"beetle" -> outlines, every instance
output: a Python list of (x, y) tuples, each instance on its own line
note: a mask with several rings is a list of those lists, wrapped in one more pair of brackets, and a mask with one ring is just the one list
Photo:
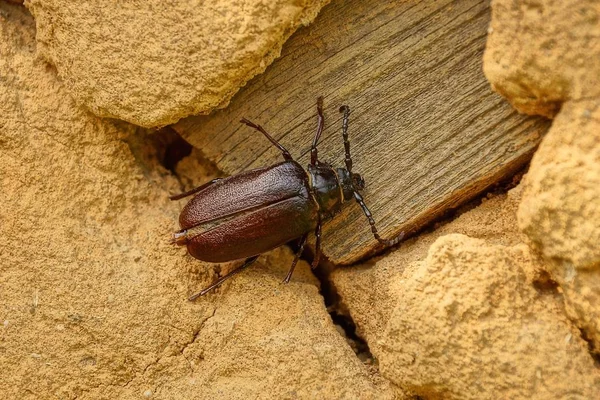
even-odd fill
[(170, 197), (172, 201), (195, 195), (184, 207), (179, 217), (180, 230), (174, 234), (172, 243), (186, 247), (190, 255), (200, 260), (217, 263), (245, 259), (244, 263), (188, 299), (192, 301), (217, 287), (252, 264), (260, 254), (278, 247), (295, 239), (299, 239), (299, 246), (289, 270), (283, 282), (289, 283), (310, 232), (315, 232), (315, 256), (311, 265), (313, 269), (319, 264), (322, 222), (331, 218), (341, 210), (343, 203), (354, 200), (359, 204), (368, 220), (374, 238), (386, 247), (396, 245), (404, 236), (404, 232), (392, 239), (380, 238), (372, 215), (359, 192), (364, 189), (365, 183), (361, 175), (353, 172), (348, 131), (350, 108), (344, 105), (338, 110), (343, 114), (342, 133), (345, 151), (345, 168), (334, 168), (318, 159), (318, 143), (324, 127), (323, 100), (320, 96), (317, 100), (318, 126), (311, 147), (311, 160), (306, 170), (294, 160), (290, 152), (260, 126), (243, 117), (240, 122), (260, 132), (280, 151), (284, 161), (273, 165), (244, 172), (225, 178), (218, 178), (186, 192)]

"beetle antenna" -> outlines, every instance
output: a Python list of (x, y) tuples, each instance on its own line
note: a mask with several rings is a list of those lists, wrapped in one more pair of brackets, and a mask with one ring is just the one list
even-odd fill
[(349, 121), (350, 109), (347, 105), (342, 105), (339, 110), (343, 114), (342, 131), (343, 138), (344, 142), (345, 154), (345, 160), (346, 168), (348, 172), (352, 173), (352, 160), (350, 150), (350, 143), (348, 137), (348, 125)]
[(342, 126), (342, 130), (345, 152), (345, 160), (346, 168), (352, 178), (352, 190), (355, 199), (362, 209), (370, 224), (372, 233), (376, 240), (388, 248), (399, 243), (404, 238), (404, 232), (401, 232), (399, 235), (392, 239), (385, 239), (381, 238), (376, 227), (376, 225), (371, 213), (358, 191), (364, 187), (364, 180), (357, 174), (352, 174), (352, 160), (350, 150), (350, 144), (348, 136), (348, 129), (350, 109), (347, 105), (342, 105), (339, 110), (343, 115)]
[(323, 101), (323, 97), (319, 96), (317, 99), (317, 104), (318, 126), (317, 131), (313, 139), (313, 142), (311, 148), (311, 165), (315, 165), (318, 164), (318, 151), (317, 146), (324, 127)]
[(376, 240), (385, 246), (390, 247), (394, 246), (400, 242), (404, 238), (405, 232), (401, 232), (399, 235), (394, 238), (390, 239), (385, 239), (381, 238), (376, 227), (375, 222), (370, 211), (366, 205), (361, 195), (355, 190), (354, 195), (355, 199), (362, 209), (370, 224), (372, 233)]

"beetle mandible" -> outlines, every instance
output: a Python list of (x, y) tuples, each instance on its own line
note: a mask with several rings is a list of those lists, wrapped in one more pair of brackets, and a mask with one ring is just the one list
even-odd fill
[(308, 234), (315, 231), (315, 256), (311, 265), (313, 269), (318, 265), (320, 257), (321, 231), (322, 223), (340, 211), (343, 203), (353, 199), (359, 204), (368, 220), (375, 239), (386, 246), (393, 246), (403, 238), (404, 232), (392, 239), (383, 239), (379, 235), (372, 215), (359, 192), (365, 187), (364, 179), (358, 174), (352, 172), (352, 161), (348, 136), (349, 107), (344, 105), (339, 110), (343, 115), (342, 130), (345, 152), (345, 168), (335, 168), (319, 160), (317, 146), (324, 127), (323, 98), (319, 97), (317, 101), (318, 127), (311, 146), (311, 161), (306, 170), (294, 160), (289, 152), (260, 126), (244, 118), (240, 122), (260, 132), (276, 147), (281, 151), (284, 161), (271, 166), (248, 171), (225, 178), (218, 178), (189, 191), (170, 197), (171, 201), (195, 195), (182, 210), (179, 219), (181, 229), (173, 235), (173, 243), (187, 246), (188, 252), (199, 260), (217, 263), (245, 259), (244, 263), (188, 299), (192, 301), (215, 288), (253, 263), (261, 253), (271, 250), (295, 239), (300, 239), (298, 250), (283, 282), (288, 283), (306, 243)]

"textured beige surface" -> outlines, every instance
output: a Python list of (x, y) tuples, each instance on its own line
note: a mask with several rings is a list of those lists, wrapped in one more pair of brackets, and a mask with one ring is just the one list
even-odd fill
[(413, 390), (426, 398), (453, 399), (552, 399), (569, 398), (592, 399), (600, 397), (600, 374), (587, 350), (587, 344), (581, 339), (579, 330), (570, 324), (563, 311), (561, 299), (555, 291), (537, 291), (528, 279), (536, 265), (526, 244), (509, 247), (488, 244), (484, 241), (457, 234), (442, 236), (430, 247), (426, 259), (409, 267), (397, 296), (398, 302), (384, 334), (380, 364), (382, 374), (402, 386)]
[(592, 338), (594, 351), (600, 352), (600, 215), (600, 43), (600, 4), (595, 1), (511, 1), (499, 0), (494, 2), (492, 25), (484, 60), (484, 69), (493, 87), (523, 112), (547, 115), (558, 113), (552, 126), (533, 159), (529, 173), (524, 182), (524, 196), (519, 212), (519, 226), (526, 233), (534, 247), (549, 260), (548, 269), (564, 291), (567, 310), (587, 337)]
[(600, 374), (579, 331), (566, 317), (562, 298), (543, 272), (544, 265), (532, 255), (523, 241), (524, 237), (518, 230), (517, 211), (521, 199), (522, 185), (504, 195), (490, 196), (479, 206), (429, 233), (423, 234), (407, 242), (397, 250), (357, 267), (336, 269), (331, 278), (341, 298), (341, 308), (349, 312), (380, 366), (381, 374), (408, 392), (413, 392), (427, 398), (513, 399), (540, 398), (594, 398), (593, 394), (600, 394)]
[(594, 101), (569, 102), (564, 105), (555, 120), (550, 131), (537, 152), (532, 162), (531, 169), (525, 181), (525, 194), (519, 210), (519, 226), (529, 237), (534, 247), (550, 260), (549, 270), (564, 291), (568, 313), (594, 343), (595, 352), (600, 353), (600, 98)]
[(519, 217), (520, 227), (545, 256), (561, 264), (580, 270), (598, 270), (600, 266), (600, 97), (598, 101), (578, 102), (569, 102), (565, 104), (554, 121), (551, 130), (536, 153), (526, 180), (525, 196), (520, 208)]
[(399, 249), (352, 267), (341, 267), (332, 272), (331, 279), (341, 297), (343, 307), (349, 311), (357, 326), (359, 334), (366, 340), (375, 357), (379, 357), (380, 341), (396, 304), (397, 293), (403, 290), (402, 277), (407, 266), (425, 259), (430, 246), (440, 237), (452, 233), (458, 233), (476, 238), (484, 239), (489, 243), (509, 246), (520, 243), (516, 220), (517, 207), (521, 198), (521, 187), (519, 186), (507, 194), (491, 196), (478, 207), (463, 214), (451, 222), (437, 227), (433, 232), (422, 234), (403, 243)]
[[(322, 95), (325, 101), (325, 127), (319, 146), (319, 159), (337, 166), (344, 166), (344, 149), (342, 144), (340, 106), (345, 103), (351, 107), (349, 130), (354, 169), (364, 177), (366, 185), (363, 195), (384, 238), (418, 230), (447, 210), (467, 201), (503, 177), (509, 176), (529, 161), (548, 125), (544, 119), (519, 115), (503, 98), (492, 91), (482, 72), (482, 58), (490, 15), (488, 0), (426, 1), (335, 0), (323, 10), (311, 26), (296, 32), (285, 45), (281, 56), (263, 74), (250, 82), (238, 93), (227, 108), (206, 116), (189, 117), (174, 126), (190, 143), (199, 148), (227, 174), (271, 164), (282, 159), (281, 155), (262, 135), (239, 123), (240, 118), (246, 117), (262, 125), (304, 165), (310, 161), (309, 149), (316, 127), (316, 97)], [(338, 216), (323, 226), (323, 252), (334, 264), (352, 264), (381, 250), (360, 207), (352, 202)]]
[(0, 399), (77, 398), (81, 399), (150, 398), (170, 399), (245, 398), (388, 398), (392, 396), (385, 382), (376, 388), (367, 370), (332, 323), (307, 264), (302, 262), (289, 286), (280, 283), (291, 261), (291, 250), (283, 248), (263, 256), (255, 266), (211, 295), (191, 304), (185, 297), (214, 279), (217, 272), (231, 266), (210, 266), (185, 255), (185, 251), (168, 245), (169, 234), (175, 228), (179, 204), (167, 201), (167, 193), (180, 191), (178, 182), (151, 158), (152, 150), (145, 149), (149, 133), (124, 123), (99, 119), (73, 103), (52, 67), (35, 57), (34, 22), (24, 8), (0, 2), (0, 229)]
[(507, 98), (519, 111), (530, 114), (553, 116), (559, 109), (562, 102), (569, 100), (579, 100), (600, 96), (600, 26), (599, 22), (600, 10), (600, 3), (594, 0), (494, 0), (493, 5), (492, 17), (484, 59), (484, 71), (493, 88)]
[(38, 50), (41, 55), (54, 64), (69, 94), (97, 115), (121, 119), (146, 127), (163, 126), (177, 121), (185, 116), (209, 112), (215, 108), (224, 107), (239, 88), (255, 75), (260, 73), (279, 55), (283, 42), (300, 26), (310, 23), (327, 0), (227, 1), (187, 1), (167, 2), (161, 0), (108, 2), (100, 0), (81, 2), (54, 0), (30, 0), (26, 4), (36, 18)]

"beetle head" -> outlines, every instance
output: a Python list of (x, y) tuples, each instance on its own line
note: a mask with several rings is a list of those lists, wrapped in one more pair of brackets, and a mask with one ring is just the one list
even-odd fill
[(352, 179), (352, 183), (356, 191), (362, 191), (365, 187), (365, 182), (361, 175), (356, 173), (351, 173)]
[(365, 185), (364, 179), (358, 174), (354, 173), (350, 173), (347, 169), (343, 168), (337, 168), (337, 174), (342, 187), (344, 201), (349, 201), (354, 199), (354, 191), (360, 191), (364, 189)]

